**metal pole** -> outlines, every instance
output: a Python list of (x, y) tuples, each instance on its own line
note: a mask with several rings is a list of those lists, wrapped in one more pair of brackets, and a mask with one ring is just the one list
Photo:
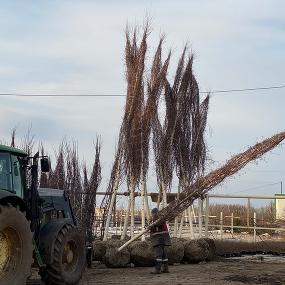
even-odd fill
[(110, 224), (112, 213), (113, 208), (116, 200), (116, 188), (115, 188), (113, 193), (112, 194), (111, 201), (108, 209), (107, 220), (106, 222), (104, 234), (103, 241), (106, 241), (108, 238), (108, 232)]
[(145, 185), (145, 196), (144, 194), (145, 202), (145, 209), (147, 221), (150, 223), (151, 222), (151, 218), (149, 205), (148, 198), (147, 188), (146, 181), (144, 181)]
[(116, 171), (115, 177), (115, 181), (114, 188), (111, 190), (113, 191), (111, 195), (112, 195), (111, 198), (110, 204), (108, 209), (107, 218), (105, 226), (105, 229), (103, 239), (105, 242), (108, 238), (108, 232), (110, 224), (112, 212), (114, 210), (114, 206), (116, 203), (116, 196), (119, 186), (120, 178), (119, 180), (120, 164), (118, 164)]
[(118, 231), (118, 215), (115, 215), (115, 234), (117, 237)]
[(247, 198), (247, 227), (250, 227), (250, 198)]
[(223, 239), (223, 212), (220, 212), (220, 239)]
[(206, 198), (205, 213), (205, 237), (208, 238), (209, 236), (209, 230), (208, 232), (209, 228), (209, 197), (207, 194)]
[[(146, 184), (144, 180), (144, 177), (143, 177), (141, 193), (141, 225), (142, 231), (144, 230), (145, 226), (145, 215), (146, 217), (145, 213), (146, 211), (145, 198), (145, 188)], [(141, 240), (144, 241), (145, 241), (145, 235), (142, 235)]]
[(131, 177), (131, 184), (130, 203), (131, 203), (130, 206), (131, 221), (130, 226), (130, 235), (132, 239), (134, 236), (135, 220), (135, 194), (134, 196), (135, 186), (133, 177)]
[(234, 224), (234, 215), (232, 212), (231, 217), (231, 233), (233, 237), (234, 232), (233, 228)]
[[(177, 237), (178, 231), (178, 216), (176, 216), (174, 222), (174, 237)], [(180, 193), (181, 187), (181, 185), (179, 180), (178, 191), (178, 196)], [(177, 200), (177, 197), (176, 198)]]
[(199, 234), (199, 238), (203, 237), (202, 236), (202, 210), (203, 204), (202, 206), (202, 201), (199, 197), (198, 202), (198, 218)]
[(256, 212), (254, 212), (254, 243), (256, 243)]
[(195, 238), (193, 226), (193, 220), (191, 208), (190, 206), (188, 209), (189, 222), (190, 230), (190, 238), (193, 239)]
[(120, 222), (120, 231), (119, 232), (121, 236), (122, 234), (122, 223), (123, 213), (121, 209)]
[(281, 180), (280, 185), (281, 189), (280, 187), (281, 192), (281, 196), (283, 193), (283, 184)]
[(131, 204), (131, 200), (129, 198), (128, 201), (127, 210), (125, 212), (124, 222), (122, 235), (121, 236), (121, 240), (124, 240), (127, 234), (128, 226), (130, 211)]
[(181, 218), (181, 220), (179, 230), (178, 237), (181, 238), (182, 234), (182, 233), (184, 222), (185, 211), (183, 211)]
[(194, 222), (197, 223), (197, 218), (196, 217), (194, 205), (191, 205), (191, 207), (193, 214)]
[[(208, 194), (210, 198), (221, 198), (232, 199), (230, 198), (237, 199), (249, 199), (247, 198), (254, 199), (262, 199), (269, 200), (274, 199), (272, 200), (279, 199), (285, 199), (284, 195), (283, 197), (257, 195), (233, 195), (212, 194)], [(117, 192), (116, 196), (128, 196), (131, 194), (128, 192)], [(112, 195), (112, 193), (101, 192), (97, 192), (96, 195), (101, 196), (108, 195)], [(146, 194), (148, 195), (146, 196), (158, 195), (158, 193), (156, 192), (151, 192)], [(175, 197), (179, 195), (176, 193), (168, 193), (168, 196), (173, 196)], [(141, 193), (135, 192), (135, 196), (139, 196), (140, 194)]]

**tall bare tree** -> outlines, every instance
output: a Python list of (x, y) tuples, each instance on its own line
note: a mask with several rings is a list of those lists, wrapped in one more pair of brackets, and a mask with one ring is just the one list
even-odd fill
[(172, 180), (174, 167), (175, 163), (173, 151), (173, 144), (177, 121), (178, 101), (178, 93), (182, 78), (184, 66), (186, 48), (185, 48), (180, 58), (178, 63), (174, 80), (172, 87), (168, 81), (165, 82), (164, 95), (166, 111), (165, 112), (165, 116), (163, 119), (163, 124), (161, 124), (160, 120), (157, 113), (153, 125), (153, 146), (155, 158), (156, 171), (157, 181), (159, 186), (158, 205), (159, 206), (162, 199), (163, 204), (163, 208), (167, 203), (167, 198), (166, 193), (170, 188)]
[(104, 229), (104, 234), (103, 239), (107, 241), (109, 226), (111, 219), (112, 213), (115, 207), (116, 201), (116, 195), (119, 185), (122, 180), (124, 174), (122, 164), (122, 131), (120, 131), (120, 137), (116, 151), (115, 160), (112, 169), (106, 193), (101, 203), (100, 209), (103, 215), (102, 216), (102, 220), (101, 227), (103, 231)]
[(95, 221), (96, 197), (97, 191), (101, 181), (101, 167), (100, 160), (101, 144), (99, 138), (97, 138), (95, 148), (95, 155), (94, 162), (91, 174), (90, 179), (88, 179), (86, 164), (83, 169), (83, 184), (84, 194), (83, 209), (84, 209), (83, 213), (84, 225), (88, 242), (92, 242), (93, 233), (92, 233)]
[(56, 189), (62, 189), (62, 190), (66, 189), (66, 185), (65, 184), (66, 180), (65, 161), (65, 153), (64, 147), (65, 143), (63, 140), (59, 147), (58, 151), (56, 154), (56, 165), (54, 170), (50, 173), (49, 178), (49, 187)]
[(147, 199), (147, 193), (146, 184), (147, 174), (149, 166), (149, 154), (150, 138), (153, 125), (158, 115), (157, 115), (159, 100), (164, 87), (166, 83), (166, 77), (168, 69), (170, 57), (170, 52), (163, 63), (162, 56), (162, 50), (163, 38), (161, 38), (157, 47), (154, 58), (152, 64), (151, 73), (147, 83), (147, 97), (145, 106), (143, 111), (142, 124), (142, 155), (141, 178), (141, 199), (142, 203), (141, 208), (142, 224), (142, 228), (146, 227), (145, 226), (145, 213), (149, 214), (148, 204)]
[(79, 225), (83, 227), (82, 211), (83, 209), (83, 197), (82, 176), (81, 169), (78, 154), (78, 147), (76, 142), (73, 142), (72, 146), (66, 143), (66, 190), (70, 197), (71, 204), (76, 218), (79, 222)]
[(174, 151), (176, 162), (177, 174), (182, 188), (192, 184), (197, 178), (203, 174), (205, 164), (206, 152), (206, 146), (204, 137), (205, 127), (206, 127), (209, 98), (208, 95), (200, 105), (199, 87), (193, 72), (192, 65), (193, 67), (193, 55), (190, 54), (182, 74), (182, 76), (178, 92), (177, 122), (175, 127), (174, 142)]

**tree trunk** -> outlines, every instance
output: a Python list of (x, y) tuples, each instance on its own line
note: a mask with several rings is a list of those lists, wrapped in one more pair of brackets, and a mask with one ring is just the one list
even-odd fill
[(162, 196), (163, 194), (162, 208), (165, 208), (167, 205), (167, 190), (164, 182), (162, 182)]
[[(178, 217), (179, 216), (175, 217), (174, 224), (174, 237), (177, 237), (178, 231), (178, 225), (179, 219), (178, 221)], [(179, 180), (178, 191), (178, 196), (179, 196), (181, 189), (181, 185)], [(178, 198), (177, 196), (176, 200)]]
[(191, 207), (190, 207), (187, 209), (189, 218), (190, 234), (190, 238), (193, 239), (195, 238), (193, 226), (193, 219), (191, 209)]
[(157, 201), (157, 208), (160, 209), (161, 196), (162, 192), (162, 187), (163, 186), (159, 185), (159, 191)]
[(118, 166), (114, 186), (114, 188), (112, 192), (112, 195), (110, 204), (108, 210), (107, 218), (105, 228), (103, 240), (106, 241), (108, 237), (108, 232), (111, 219), (113, 207), (116, 200), (116, 195), (119, 185), (119, 174), (120, 168), (118, 164)]
[(147, 192), (147, 188), (146, 179), (144, 182), (145, 196), (144, 195), (145, 203), (145, 211), (147, 220), (150, 224), (151, 219), (150, 214), (150, 210), (148, 200)]
[(128, 227), (129, 215), (131, 202), (129, 198), (128, 203), (127, 209), (125, 213), (124, 222), (123, 231), (121, 236), (121, 240), (124, 240), (126, 236)]
[(178, 223), (178, 217), (175, 217), (174, 224), (174, 234), (173, 232), (174, 237), (177, 237)]
[(131, 206), (130, 210), (131, 214), (131, 220), (130, 235), (132, 239), (134, 235), (135, 214), (135, 198), (134, 196), (135, 186), (133, 177), (131, 177), (131, 185), (130, 189), (131, 187), (130, 196), (130, 206)]
[(183, 211), (182, 213), (180, 225), (179, 230), (179, 238), (181, 238), (182, 234), (182, 232), (184, 224), (184, 220), (185, 212)]
[[(146, 217), (145, 213), (146, 209), (145, 200), (145, 193), (146, 195), (145, 190), (146, 190), (145, 188), (146, 184), (145, 181), (145, 177), (143, 177), (142, 182), (141, 199), (141, 223), (142, 231), (144, 230), (145, 226), (145, 215)], [(144, 241), (145, 241), (145, 235), (142, 235), (141, 240)]]

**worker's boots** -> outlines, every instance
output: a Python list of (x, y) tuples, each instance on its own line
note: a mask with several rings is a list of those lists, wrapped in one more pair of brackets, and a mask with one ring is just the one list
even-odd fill
[(156, 262), (154, 269), (151, 273), (154, 274), (160, 274), (161, 272), (161, 267), (162, 263), (160, 262)]
[(162, 265), (162, 271), (160, 272), (165, 273), (169, 273), (169, 271), (168, 262), (163, 262)]

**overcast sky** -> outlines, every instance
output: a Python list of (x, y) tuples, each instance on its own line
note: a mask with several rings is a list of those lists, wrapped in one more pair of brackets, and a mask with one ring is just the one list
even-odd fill
[[(127, 91), (124, 75), (124, 31), (127, 21), (131, 24), (141, 24), (147, 14), (152, 18), (152, 32), (149, 43), (151, 56), (160, 34), (166, 34), (165, 53), (171, 48), (173, 52), (169, 77), (173, 77), (173, 69), (184, 44), (188, 41), (195, 54), (194, 68), (201, 90), (205, 91), (266, 86), (284, 85), (285, 55), (285, 1), (242, 0), (236, 1), (165, 1), (62, 1), (0, 1), (0, 93), (14, 92), (26, 94), (32, 93), (75, 94), (123, 94)], [(88, 161), (92, 160), (93, 141), (98, 133), (102, 139), (103, 187), (107, 181), (112, 164), (116, 140), (123, 113), (124, 97), (98, 98), (1, 98), (0, 110), (1, 130), (1, 139), (8, 139), (12, 128), (17, 127), (18, 136), (22, 137), (30, 124), (37, 140), (41, 140), (51, 152), (57, 147), (63, 136), (78, 140), (81, 155)], [(241, 151), (258, 140), (284, 130), (285, 89), (254, 92), (230, 93), (213, 95), (211, 99), (207, 137), (211, 158), (219, 165), (233, 154)], [(241, 191), (247, 194), (274, 194), (280, 190), (280, 181), (285, 181), (285, 151), (284, 146), (266, 155), (266, 160), (249, 166), (239, 175), (215, 189), (215, 193), (235, 193)], [(245, 190), (249, 188), (273, 183), (277, 184), (259, 189)], [(154, 187), (155, 176), (150, 174), (150, 192)]]

